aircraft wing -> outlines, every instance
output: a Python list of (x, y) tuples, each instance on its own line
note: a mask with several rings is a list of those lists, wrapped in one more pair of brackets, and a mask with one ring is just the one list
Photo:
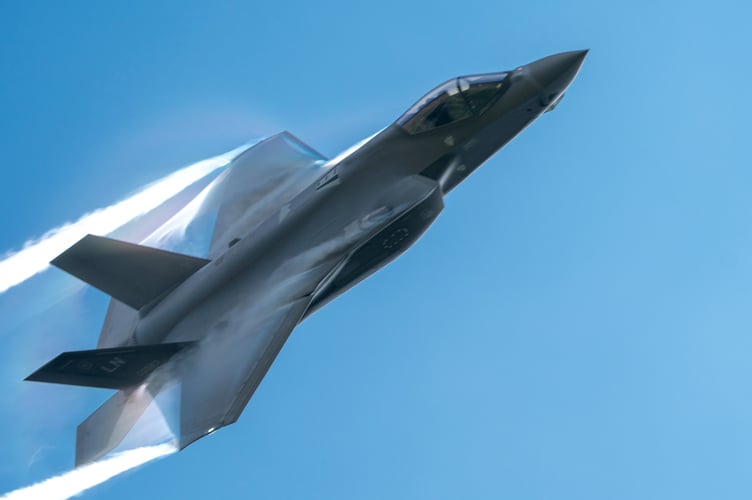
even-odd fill
[(179, 369), (181, 386), (180, 427), (179, 448), (184, 448), (194, 441), (221, 427), (235, 423), (293, 329), (301, 319), (309, 304), (311, 297), (304, 297), (277, 309), (266, 317), (251, 331), (236, 332), (202, 344), (183, 360)]
[(325, 162), (326, 158), (288, 132), (284, 132), (266, 139), (247, 150), (234, 159), (230, 167), (223, 175), (214, 194), (221, 201), (215, 224), (208, 255), (211, 260), (226, 250), (236, 239), (252, 233), (253, 229), (277, 211), (325, 172), (322, 166)]

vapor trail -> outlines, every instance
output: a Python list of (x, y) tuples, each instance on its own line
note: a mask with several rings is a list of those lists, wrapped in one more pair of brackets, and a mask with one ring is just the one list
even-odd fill
[(167, 455), (176, 451), (176, 447), (170, 443), (139, 448), (123, 452), (108, 459), (89, 464), (29, 486), (6, 493), (0, 500), (64, 500), (79, 494), (86, 490), (104, 482), (117, 475), (144, 464), (150, 461)]
[(104, 235), (112, 232), (138, 216), (147, 213), (202, 178), (216, 170), (225, 166), (236, 156), (249, 146), (245, 145), (224, 154), (204, 160), (183, 168), (145, 187), (131, 196), (121, 201), (83, 216), (78, 221), (64, 225), (49, 231), (39, 239), (25, 243), (23, 249), (5, 256), (0, 262), (0, 294), (47, 269), (50, 261), (87, 234)]

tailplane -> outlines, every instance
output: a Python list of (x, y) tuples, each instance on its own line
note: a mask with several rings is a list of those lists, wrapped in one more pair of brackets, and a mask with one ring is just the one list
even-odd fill
[(153, 401), (157, 391), (152, 392), (148, 387), (119, 391), (108, 400), (78, 426), (76, 441), (76, 467), (98, 460), (121, 445), (128, 434), (133, 428)]
[(170, 343), (163, 344), (69, 352), (63, 353), (29, 376), (26, 380), (112, 389), (120, 390), (80, 424), (77, 431), (76, 454), (76, 467), (99, 459), (120, 446), (162, 390), (174, 383), (168, 372), (153, 373), (178, 353), (191, 346), (194, 343)]

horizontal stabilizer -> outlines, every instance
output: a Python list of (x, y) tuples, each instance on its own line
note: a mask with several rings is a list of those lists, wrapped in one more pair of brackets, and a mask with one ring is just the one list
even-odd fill
[(102, 457), (120, 445), (153, 400), (153, 397), (149, 390), (136, 390), (132, 391), (119, 391), (80, 424), (77, 430), (76, 455), (76, 467), (92, 462)]
[(167, 343), (161, 344), (66, 352), (61, 354), (26, 378), (25, 380), (112, 389), (124, 389), (139, 385), (157, 368), (167, 361), (178, 352), (193, 343)]
[(208, 260), (98, 236), (88, 235), (53, 260), (52, 264), (108, 294), (114, 298), (137, 310), (165, 295), (206, 264)]

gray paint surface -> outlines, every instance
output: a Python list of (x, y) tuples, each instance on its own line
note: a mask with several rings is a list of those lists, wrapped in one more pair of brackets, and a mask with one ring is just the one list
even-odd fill
[[(98, 348), (129, 348), (127, 357), (103, 350), (96, 363), (87, 362), (95, 351), (66, 353), (30, 376), (32, 380), (73, 384), (101, 376), (92, 386), (118, 387), (117, 371), (128, 371), (127, 380), (142, 380), (118, 392), (78, 428), (77, 465), (95, 460), (118, 446), (154, 396), (179, 382), (181, 389), (179, 443), (181, 448), (237, 419), (294, 327), (305, 317), (401, 254), (421, 236), (443, 209), (443, 196), (534, 120), (557, 104), (583, 64), (586, 50), (553, 55), (506, 73), (453, 79), (426, 96), (401, 119), (330, 162), (287, 132), (261, 142), (236, 158), (217, 189), (206, 194), (205, 206), (215, 206), (213, 235), (206, 260), (100, 238), (75, 245), (52, 262), (113, 296)], [(261, 164), (276, 174), (259, 180), (248, 174)], [(199, 207), (196, 217), (209, 217), (209, 210)], [(140, 275), (148, 285), (144, 291), (137, 284)], [(175, 348), (155, 349), (161, 343)]]

